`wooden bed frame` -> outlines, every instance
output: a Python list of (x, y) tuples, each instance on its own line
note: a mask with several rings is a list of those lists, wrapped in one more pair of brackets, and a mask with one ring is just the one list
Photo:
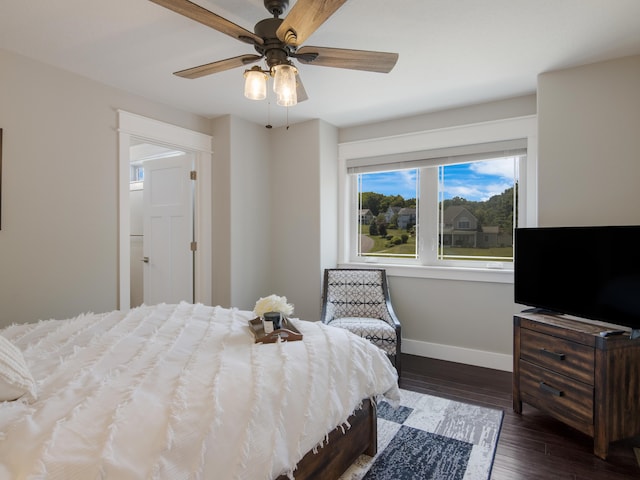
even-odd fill
[[(373, 457), (377, 451), (377, 408), (374, 401), (367, 399), (363, 401), (362, 408), (357, 410), (349, 417), (348, 421), (351, 426), (344, 434), (340, 426), (331, 432), (327, 443), (315, 453), (311, 451), (306, 454), (298, 464), (294, 474), (295, 480), (310, 480), (320, 478), (324, 480), (336, 480), (362, 453)], [(275, 480), (287, 480), (287, 475), (281, 475)]]

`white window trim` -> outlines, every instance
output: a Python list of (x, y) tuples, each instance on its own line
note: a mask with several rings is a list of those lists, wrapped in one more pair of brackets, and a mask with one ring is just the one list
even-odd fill
[(519, 192), (519, 210), (526, 213), (518, 219), (518, 226), (537, 226), (537, 116), (526, 116), (392, 136), (358, 141), (340, 143), (338, 147), (339, 191), (338, 233), (339, 237), (339, 266), (366, 267), (384, 267), (389, 275), (411, 277), (477, 281), (499, 283), (513, 283), (513, 271), (490, 268), (470, 268), (442, 266), (400, 265), (385, 259), (367, 258), (366, 262), (350, 262), (351, 237), (350, 228), (351, 183), (348, 179), (347, 170), (347, 161), (351, 159), (364, 158), (385, 155), (394, 155), (412, 152), (474, 144), (523, 138), (527, 138), (527, 153), (526, 170), (520, 171)]

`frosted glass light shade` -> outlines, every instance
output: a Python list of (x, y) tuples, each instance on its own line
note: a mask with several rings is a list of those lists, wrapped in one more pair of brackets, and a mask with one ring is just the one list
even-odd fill
[(258, 68), (254, 68), (244, 72), (245, 81), (244, 94), (245, 97), (252, 100), (264, 100), (266, 97), (266, 93), (267, 75)]
[(296, 79), (297, 69), (291, 65), (285, 64), (273, 66), (274, 78), (274, 91), (277, 96), (277, 104), (283, 106), (292, 106), (297, 104)]

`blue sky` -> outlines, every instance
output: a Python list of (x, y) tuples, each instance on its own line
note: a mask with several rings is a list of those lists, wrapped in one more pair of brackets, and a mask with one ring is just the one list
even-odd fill
[[(444, 181), (440, 188), (444, 190), (444, 198), (448, 199), (457, 196), (473, 201), (484, 201), (495, 195), (503, 193), (506, 189), (513, 186), (514, 170), (513, 158), (485, 161), (445, 166)], [(399, 171), (383, 172), (369, 174), (364, 174), (362, 180), (362, 192), (372, 191), (386, 195), (402, 195), (404, 199), (416, 198), (416, 170), (403, 170)]]

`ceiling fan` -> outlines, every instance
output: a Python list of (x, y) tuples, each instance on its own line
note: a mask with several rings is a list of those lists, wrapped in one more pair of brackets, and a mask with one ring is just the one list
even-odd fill
[(188, 0), (149, 0), (155, 3), (253, 46), (258, 54), (246, 54), (174, 72), (177, 76), (193, 79), (254, 63), (264, 58), (268, 71), (257, 66), (245, 71), (245, 97), (263, 100), (266, 96), (267, 75), (274, 77), (274, 88), (280, 105), (290, 106), (308, 98), (291, 58), (305, 64), (386, 73), (392, 70), (398, 59), (397, 53), (310, 46), (299, 46), (348, 0), (297, 0), (285, 18), (280, 18), (288, 6), (290, 0), (264, 0), (264, 6), (274, 17), (259, 21), (252, 32)]

